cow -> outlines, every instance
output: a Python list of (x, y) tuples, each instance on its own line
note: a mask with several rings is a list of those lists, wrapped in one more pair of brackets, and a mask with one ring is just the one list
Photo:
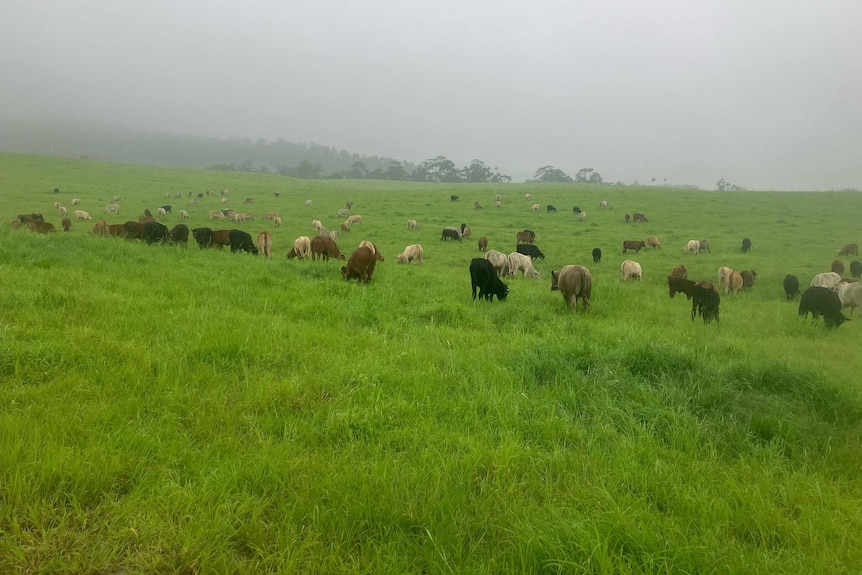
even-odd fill
[(67, 208), (64, 206), (60, 206), (57, 208), (58, 210), (59, 215), (64, 216), (68, 215), (67, 214)]
[(796, 298), (799, 294), (799, 283), (798, 278), (794, 275), (789, 275), (789, 274), (784, 277), (783, 283), (786, 299), (790, 300)]
[(491, 302), (496, 295), (499, 301), (505, 301), (509, 292), (508, 286), (500, 280), (493, 265), (488, 260), (481, 258), (474, 258), (471, 262), (469, 268), (471, 278), (472, 300), (476, 299), (478, 287), (478, 291), (479, 298)]
[(534, 243), (535, 238), (535, 234), (531, 232), (524, 230), (526, 231), (517, 232), (516, 237), (516, 244), (526, 243), (530, 244)]
[(157, 214), (159, 218), (161, 218), (165, 217), (167, 212), (166, 211), (164, 208), (160, 207), (159, 207), (157, 211)]
[(546, 208), (546, 210), (548, 213), (557, 212), (557, 209), (552, 205), (547, 205)]
[(312, 226), (313, 230), (319, 232), (325, 229), (320, 220), (313, 220), (312, 222)]
[(78, 198), (74, 198), (71, 200), (71, 204), (74, 205), (79, 205), (80, 203), (80, 199)]
[(798, 315), (805, 317), (810, 313), (815, 320), (822, 315), (827, 328), (839, 326), (848, 319), (841, 313), (842, 307), (841, 301), (838, 294), (826, 287), (818, 286), (812, 286), (803, 291), (798, 310)]
[(579, 221), (585, 221), (587, 216), (586, 212), (582, 211), (578, 214)]
[(633, 223), (641, 222), (645, 223), (649, 222), (643, 213), (634, 213), (632, 216)]
[(447, 227), (442, 230), (441, 237), (441, 241), (450, 239), (454, 241), (462, 241), (460, 230), (456, 228), (451, 227)]
[(460, 230), (462, 238), (468, 238), (472, 237), (472, 228), (464, 223), (462, 223), (461, 226)]
[(487, 237), (483, 236), (478, 239), (478, 248), (480, 252), (485, 252), (487, 249), (488, 242)]
[(313, 200), (309, 199), (308, 198), (305, 202), (305, 205), (308, 206), (312, 206), (313, 204)]
[(540, 204), (536, 203), (534, 203), (530, 208), (531, 211), (537, 212), (540, 210), (541, 206)]
[(334, 240), (326, 237), (317, 236), (311, 239), (310, 244), (311, 254), (312, 260), (321, 259), (328, 262), (329, 258), (344, 260), (345, 258), (344, 254), (339, 250)]
[(268, 212), (263, 215), (263, 220), (272, 220), (276, 217), (278, 217), (278, 213), (276, 212)]
[(349, 201), (345, 203), (345, 206), (348, 211), (351, 209), (354, 204), (352, 201)]
[(638, 254), (640, 249), (645, 247), (646, 243), (642, 240), (624, 240), (622, 253), (625, 254), (629, 250), (633, 250)]
[(688, 253), (693, 253), (697, 255), (700, 249), (700, 244), (698, 240), (689, 240), (683, 250)]
[(655, 236), (649, 236), (646, 241), (646, 246), (648, 246), (652, 249), (661, 248), (661, 245), (659, 239)]
[(742, 243), (741, 252), (746, 253), (750, 251), (751, 247), (751, 240), (748, 238), (743, 238)]
[(244, 251), (256, 255), (260, 252), (254, 244), (250, 234), (241, 230), (233, 229), (229, 233), (230, 245), (231, 253), (235, 253), (239, 251)]
[(599, 206), (600, 209), (610, 208), (610, 204), (606, 201), (602, 200), (604, 201), (600, 201)]
[(172, 212), (172, 206), (170, 205), (164, 205), (159, 208), (165, 211), (164, 212), (168, 214)]
[(403, 264), (407, 264), (414, 261), (418, 264), (422, 263), (424, 259), (424, 250), (420, 244), (413, 244), (406, 247), (404, 251), (396, 256), (396, 263)]
[(105, 214), (112, 213), (117, 213), (119, 216), (120, 210), (120, 206), (117, 204), (109, 204), (105, 206), (104, 211)]
[(346, 233), (350, 232), (350, 228), (348, 223), (345, 221), (340, 224), (340, 230), (342, 233)]
[(225, 218), (225, 214), (221, 211), (215, 210), (211, 210), (209, 211), (210, 217), (210, 219), (223, 219)]
[(483, 257), (490, 262), (498, 275), (502, 277), (508, 275), (509, 275), (509, 258), (504, 254), (495, 250), (488, 250)]
[(310, 258), (311, 252), (311, 240), (306, 236), (300, 236), (295, 239), (292, 249), (288, 252), (287, 257), (289, 259), (297, 258), (301, 260)]
[(709, 240), (703, 239), (702, 240), (698, 240), (699, 245), (699, 249), (700, 251), (704, 251), (711, 252)]
[(850, 263), (850, 271), (851, 277), (856, 278), (860, 278), (862, 275), (862, 263), (855, 260)]
[(63, 217), (61, 223), (64, 231), (67, 232), (71, 229), (72, 223), (71, 219), (67, 217)]
[(630, 214), (626, 213), (624, 216), (624, 219), (626, 223), (629, 223), (631, 218)]
[(213, 230), (210, 228), (196, 228), (191, 230), (193, 237), (198, 244), (201, 249), (208, 247), (212, 244), (213, 234)]
[(333, 240), (337, 239), (338, 235), (339, 235), (339, 231), (333, 230), (329, 231), (324, 229), (319, 232), (319, 236), (321, 237), (325, 237)]
[(257, 244), (258, 250), (261, 255), (265, 257), (271, 257), (272, 243), (272, 236), (270, 232), (266, 231), (263, 231), (258, 234), (257, 240)]
[(633, 278), (640, 280), (642, 277), (642, 269), (640, 264), (632, 260), (624, 260), (621, 265), (621, 271), (624, 281)]
[(749, 288), (753, 287), (754, 281), (757, 275), (756, 271), (742, 271), (740, 273), (742, 280), (742, 285), (743, 289)]
[(597, 248), (593, 248), (592, 253), (593, 262), (596, 263), (600, 263), (602, 256), (602, 252), (600, 248), (596, 247)]
[(560, 291), (568, 308), (571, 309), (577, 309), (578, 299), (582, 300), (582, 311), (585, 313), (590, 304), (592, 284), (592, 278), (588, 269), (579, 265), (566, 265), (559, 272), (551, 271), (551, 291)]
[(451, 202), (455, 202), (459, 201), (459, 196), (455, 195), (450, 195), (450, 200)]
[(495, 203), (495, 207), (497, 208), (501, 208), (502, 206), (502, 202), (500, 200), (496, 200)]
[(680, 264), (680, 265), (675, 266), (672, 270), (670, 275), (674, 277), (678, 277), (680, 278), (687, 279), (687, 273), (688, 271), (685, 265)]
[(43, 215), (39, 213), (32, 213), (28, 214), (21, 214), (17, 216), (17, 221), (23, 224), (27, 224), (32, 221), (44, 221)]
[(482, 209), (482, 205), (478, 202), (474, 202), (474, 208), (477, 209)]
[(351, 225), (354, 224), (360, 224), (362, 221), (362, 216), (360, 215), (352, 215), (347, 218), (347, 223)]
[(381, 253), (378, 247), (374, 243), (367, 240), (362, 240), (359, 245), (359, 247), (367, 247), (372, 250), (373, 255), (374, 254), (377, 261), (384, 261), (384, 258)]
[(852, 308), (850, 315), (852, 316), (854, 311), (858, 308), (862, 306), (862, 283), (858, 282), (848, 283), (843, 282), (834, 287), (833, 289), (838, 295), (843, 308), (851, 307)]
[(221, 249), (225, 246), (230, 246), (231, 243), (230, 238), (230, 230), (224, 229), (222, 230), (214, 230), (212, 233), (212, 246)]
[(148, 217), (152, 217), (152, 213), (151, 212), (148, 208), (144, 210), (144, 215)]
[(117, 195), (114, 195), (112, 199), (112, 203), (119, 204), (121, 200), (121, 196)]
[(843, 260), (837, 259), (831, 263), (831, 271), (840, 275), (844, 274), (844, 265)]
[(720, 296), (718, 291), (713, 284), (707, 281), (701, 281), (696, 283), (693, 289), (691, 318), (693, 322), (697, 314), (700, 314), (706, 324), (714, 319), (718, 324), (720, 321), (719, 314)]
[(232, 208), (225, 208), (220, 211), (224, 217), (230, 219), (235, 220), (236, 211)]
[(838, 256), (853, 255), (858, 257), (859, 254), (858, 245), (854, 243), (846, 244), (838, 250)]
[(678, 293), (684, 293), (688, 299), (693, 299), (695, 282), (685, 278), (671, 275), (667, 277), (669, 289), (669, 297), (672, 298)]
[(109, 228), (107, 222), (104, 220), (99, 220), (94, 226), (91, 234), (99, 236), (107, 236), (109, 232)]
[[(108, 234), (112, 236), (125, 237), (127, 233), (127, 230), (124, 224), (112, 224), (108, 226)], [(94, 229), (94, 233), (98, 233)]]
[(718, 270), (718, 284), (724, 286), (726, 279), (733, 270), (726, 266), (721, 266)]
[(155, 218), (151, 216), (143, 215), (144, 216), (139, 216), (138, 221), (141, 224), (145, 224), (151, 222), (155, 222), (156, 220)]
[(582, 210), (578, 206), (574, 206), (573, 209), (573, 213), (576, 215), (580, 214)]
[(359, 246), (351, 255), (346, 265), (341, 268), (342, 275), (345, 280), (357, 279), (361, 282), (366, 284), (370, 282), (374, 271), (377, 259), (373, 251), (369, 248), (365, 246)]
[(183, 220), (187, 220), (189, 216), (188, 217), (188, 212), (184, 209), (180, 211), (181, 219)]
[(525, 255), (515, 252), (508, 255), (508, 275), (512, 277), (516, 277), (518, 271), (521, 271), (524, 278), (529, 277), (534, 279), (538, 279), (539, 273), (534, 267), (532, 263), (532, 259)]
[(171, 243), (182, 243), (185, 247), (187, 244), (189, 233), (189, 229), (187, 225), (181, 223), (174, 226), (170, 231), (168, 236)]
[(43, 221), (31, 221), (27, 223), (31, 230), (35, 232), (44, 234), (51, 233), (55, 231), (55, 226), (51, 223)]
[(525, 193), (525, 199), (528, 200), (532, 200), (533, 196), (532, 193)]
[(76, 210), (73, 212), (73, 216), (77, 219), (90, 220), (92, 219), (90, 215), (87, 211), (81, 210)]
[(166, 241), (169, 232), (167, 227), (159, 222), (148, 222), (143, 225), (143, 239), (148, 244), (152, 244), (158, 242), (162, 242)]
[(348, 217), (349, 215), (349, 210), (345, 208), (344, 208), (337, 210), (337, 216), (340, 217)]
[(831, 288), (838, 284), (841, 280), (841, 276), (833, 272), (827, 272), (815, 275), (810, 284), (813, 287), (819, 286), (820, 287)]
[(123, 224), (125, 231), (125, 237), (128, 239), (143, 239), (144, 223), (140, 222), (132, 221), (128, 221)]
[(516, 246), (516, 252), (526, 255), (532, 258), (533, 260), (538, 259), (544, 259), (545, 255), (537, 246), (530, 244), (520, 244)]
[(725, 278), (724, 283), (724, 294), (727, 295), (731, 289), (735, 295), (737, 295), (741, 288), (743, 284), (743, 280), (741, 275), (738, 271), (731, 270)]
[(419, 228), (417, 221), (415, 219), (411, 219), (407, 221), (407, 226), (408, 230), (415, 230)]

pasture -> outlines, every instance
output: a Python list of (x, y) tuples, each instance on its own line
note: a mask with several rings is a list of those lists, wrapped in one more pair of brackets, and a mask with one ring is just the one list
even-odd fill
[[(798, 301), (785, 301), (781, 280), (791, 272), (806, 287), (814, 274), (827, 271), (843, 243), (862, 243), (862, 195), (853, 193), (748, 193), (578, 185), (442, 185), (373, 181), (305, 181), (267, 175), (167, 169), (0, 153), (0, 572), (39, 573), (334, 573), (503, 573), (854, 573), (862, 563), (862, 367), (860, 314), (834, 330), (796, 316)], [(273, 258), (142, 242), (90, 234), (96, 219), (121, 224), (165, 203), (174, 207), (162, 222), (171, 227), (189, 210), (188, 226), (273, 233)], [(468, 267), (482, 235), (490, 248), (509, 254), (522, 229), (532, 229), (546, 258), (534, 261), (540, 279), (504, 278), (510, 289), (506, 302), (471, 301)], [(336, 230), (347, 201), (363, 221), (335, 240), (347, 257), (366, 238), (385, 255), (368, 286), (341, 279), (342, 261), (299, 261), (285, 258), (297, 235), (313, 236), (312, 219)], [(685, 296), (668, 297), (666, 275), (682, 262), (690, 279), (716, 282), (719, 266), (758, 272), (753, 288), (722, 296), (720, 324), (692, 321)], [(592, 300), (587, 314), (566, 310), (559, 292), (550, 292), (550, 271), (578, 263), (593, 272)], [(40, 212), (61, 231), (42, 235), (8, 225), (19, 213)], [(72, 210), (73, 197), (95, 218), (62, 232), (54, 201)], [(210, 208), (255, 212), (255, 221), (236, 224), (209, 220)], [(396, 265), (396, 255), (414, 242), (424, 246), (424, 264)], [(657, 235), (663, 248), (622, 254), (623, 240), (642, 240)], [(440, 241), (441, 228), (469, 224), (474, 236), (462, 242)], [(642, 264), (642, 280), (621, 281), (620, 263), (627, 258)], [(682, 249), (690, 239), (710, 239), (711, 252), (689, 255)], [(120, 215), (102, 213), (115, 195), (121, 196)], [(645, 213), (647, 223), (625, 223), (624, 214)], [(278, 212), (282, 226), (261, 219), (266, 212)], [(750, 253), (740, 252), (743, 237), (753, 240)], [(601, 264), (591, 261), (595, 246), (603, 251)], [(571, 212), (574, 205), (588, 214), (582, 222)], [(495, 209), (497, 193), (509, 198)]]

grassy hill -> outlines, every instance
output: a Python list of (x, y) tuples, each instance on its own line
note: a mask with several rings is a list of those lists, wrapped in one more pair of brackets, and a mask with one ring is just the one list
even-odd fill
[[(180, 222), (179, 209), (189, 210), (189, 227), (232, 227), (209, 219), (209, 210), (226, 206), (256, 213), (240, 230), (273, 233), (274, 258), (91, 236), (92, 222), (74, 222), (71, 232), (41, 235), (0, 225), (0, 572), (45, 573), (271, 572), (854, 573), (862, 561), (862, 398), (859, 383), (862, 324), (858, 317), (834, 330), (796, 316), (797, 302), (784, 301), (783, 276), (793, 272), (803, 285), (828, 268), (842, 243), (858, 242), (862, 195), (851, 193), (746, 193), (566, 185), (439, 185), (370, 181), (305, 181), (266, 175), (166, 169), (0, 154), (0, 220), (35, 210), (59, 227), (55, 200), (70, 209), (73, 197), (98, 220), (115, 194), (121, 196), (121, 214), (106, 218), (116, 224), (170, 202), (169, 227)], [(515, 232), (530, 228), (547, 259), (536, 261), (540, 279), (513, 278), (506, 302), (471, 302), (468, 266), (479, 235), (504, 254), (515, 250)], [(376, 243), (385, 257), (368, 286), (341, 280), (340, 262), (286, 260), (295, 237), (312, 234), (313, 218), (336, 230), (346, 201), (363, 220), (336, 241), (347, 255), (365, 238)], [(720, 325), (691, 321), (688, 300), (668, 297), (666, 275), (683, 262), (691, 278), (715, 281), (719, 266), (758, 271), (754, 288), (722, 297)], [(592, 307), (586, 315), (567, 310), (559, 293), (550, 291), (550, 270), (580, 262), (594, 274)], [(658, 235), (663, 249), (622, 255), (622, 241)], [(412, 242), (425, 246), (424, 265), (395, 265), (395, 255)], [(459, 243), (439, 241), (442, 226), (470, 224), (475, 238)], [(626, 257), (642, 263), (644, 280), (623, 283), (618, 267)], [(691, 238), (711, 240), (712, 253), (685, 255), (681, 248)], [(624, 213), (646, 213), (648, 224), (625, 224)], [(187, 203), (206, 190), (228, 190), (226, 205), (218, 194)], [(556, 205), (558, 213), (529, 211), (532, 203)], [(280, 229), (260, 217), (272, 210), (283, 219)], [(752, 238), (752, 252), (740, 253), (742, 237)], [(576, 204), (588, 213), (582, 223), (571, 212)], [(589, 256), (595, 246), (605, 253), (598, 265)], [(407, 230), (406, 220), (417, 219), (420, 230)], [(494, 209), (497, 193), (510, 199)]]

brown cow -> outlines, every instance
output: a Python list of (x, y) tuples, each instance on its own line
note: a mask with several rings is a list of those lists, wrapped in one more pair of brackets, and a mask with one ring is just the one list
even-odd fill
[(754, 281), (756, 277), (757, 273), (754, 271), (742, 271), (740, 273), (742, 280), (742, 288), (749, 288), (753, 287)]
[(578, 299), (583, 299), (583, 310), (585, 312), (590, 303), (592, 283), (591, 275), (588, 269), (582, 266), (576, 265), (566, 265), (559, 272), (551, 271), (551, 291), (560, 290), (568, 307), (576, 310)]
[(844, 271), (844, 264), (842, 260), (837, 259), (832, 262), (831, 267), (831, 271), (840, 275), (843, 275)]
[(129, 220), (123, 224), (125, 231), (125, 237), (132, 239), (143, 239), (143, 234), (144, 224), (139, 222)]
[(741, 288), (743, 284), (743, 280), (741, 274), (736, 271), (732, 271), (725, 277), (724, 286), (724, 294), (727, 295), (731, 289), (735, 295), (737, 295)]
[(100, 220), (93, 226), (92, 234), (100, 236), (107, 236), (109, 232), (109, 228), (107, 222), (104, 220)]
[(681, 264), (674, 267), (671, 273), (671, 276), (680, 278), (687, 279), (687, 267)]
[(839, 256), (849, 255), (853, 255), (858, 257), (859, 253), (858, 245), (854, 243), (849, 244), (845, 244), (838, 252)]
[(629, 250), (634, 250), (638, 254), (640, 249), (645, 247), (646, 243), (642, 240), (625, 240), (623, 243), (623, 248), (622, 253), (626, 253), (628, 249)]
[(327, 262), (330, 257), (336, 259), (344, 260), (345, 258), (344, 254), (340, 252), (334, 240), (330, 238), (321, 236), (316, 236), (311, 239), (311, 254), (312, 260), (316, 260), (319, 257)]
[(231, 246), (230, 237), (230, 230), (213, 230), (212, 235), (211, 246), (216, 248), (221, 249), (225, 246)]
[(661, 245), (659, 239), (655, 236), (649, 236), (646, 241), (646, 245), (653, 249), (657, 248), (661, 249)]
[(55, 226), (49, 222), (39, 221), (31, 221), (27, 223), (31, 230), (38, 233), (50, 233), (55, 231)]
[(384, 258), (378, 248), (374, 243), (367, 240), (362, 240), (359, 245), (359, 247), (366, 247), (372, 250), (372, 253), (374, 253), (377, 261), (384, 261)]
[(669, 289), (669, 297), (672, 298), (678, 293), (684, 293), (689, 300), (693, 297), (694, 293), (695, 282), (682, 277), (672, 275), (667, 277)]
[(647, 223), (647, 219), (644, 214), (640, 213), (633, 213), (632, 218), (634, 223), (640, 222)]
[(488, 243), (487, 237), (483, 236), (481, 237), (480, 237), (478, 241), (478, 245), (479, 251), (483, 252), (487, 251), (487, 247)]
[(475, 209), (482, 209), (482, 207), (480, 203), (479, 202), (475, 202), (474, 205)]
[(27, 224), (32, 221), (44, 221), (44, 217), (39, 213), (32, 213), (28, 214), (21, 214), (16, 217), (18, 221), (23, 224)]
[(62, 223), (63, 230), (67, 232), (71, 229), (72, 223), (71, 219), (67, 217), (63, 217), (61, 224)]
[(720, 295), (714, 285), (707, 281), (700, 281), (693, 287), (692, 307), (691, 316), (693, 322), (698, 312), (703, 318), (705, 324), (715, 319), (718, 324), (719, 318)]
[(111, 236), (125, 237), (127, 231), (126, 227), (122, 224), (113, 224), (108, 226), (108, 234), (113, 235)]
[(516, 237), (517, 239), (516, 243), (520, 244), (521, 243), (526, 243), (533, 244), (535, 239), (535, 234), (528, 230), (523, 230), (525, 231), (518, 232)]
[(271, 234), (267, 231), (263, 231), (259, 233), (257, 240), (258, 249), (260, 254), (265, 257), (271, 257), (272, 239)]
[(376, 264), (377, 258), (370, 248), (362, 246), (354, 251), (351, 255), (346, 266), (342, 266), (342, 275), (345, 280), (358, 279), (363, 283), (369, 283), (372, 277)]

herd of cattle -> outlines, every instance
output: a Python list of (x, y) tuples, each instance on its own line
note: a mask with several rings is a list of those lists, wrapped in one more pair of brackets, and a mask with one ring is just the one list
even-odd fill
[[(121, 224), (108, 224), (104, 219), (95, 223), (93, 234), (139, 239), (149, 244), (161, 242), (187, 245), (190, 234), (201, 249), (230, 247), (231, 252), (245, 252), (272, 257), (272, 237), (269, 231), (259, 232), (256, 243), (250, 234), (238, 229), (190, 228), (182, 222), (170, 229), (147, 212), (136, 221), (131, 220)], [(494, 299), (505, 300), (510, 290), (501, 278), (521, 276), (537, 279), (539, 275), (532, 262), (546, 256), (535, 244), (536, 233), (527, 229), (516, 233), (516, 251), (509, 254), (487, 249), (488, 238), (478, 237), (478, 248), (485, 256), (472, 259), (469, 267), (473, 299)], [(824, 317), (827, 327), (838, 326), (848, 319), (841, 311), (847, 307), (862, 307), (862, 282), (855, 281), (862, 276), (862, 263), (854, 260), (850, 264), (851, 278), (842, 278), (844, 267), (842, 260), (835, 259), (831, 272), (817, 275), (801, 296), (798, 313), (802, 316)], [(705, 280), (695, 282), (688, 279), (686, 266), (675, 266), (667, 278), (670, 298), (681, 292), (692, 301), (691, 318), (702, 317), (704, 322), (719, 321), (720, 296), (718, 287), (723, 287), (724, 294), (753, 286), (757, 273), (751, 270), (736, 271), (724, 266), (719, 268), (717, 285)], [(347, 261), (341, 269), (343, 278), (371, 282), (377, 261), (385, 261), (376, 245), (364, 240), (348, 259), (339, 249), (335, 241), (338, 232), (325, 230), (319, 220), (314, 220), (311, 227), (319, 234), (311, 238), (299, 235), (288, 253), (287, 259), (338, 259)], [(589, 270), (582, 265), (566, 265), (558, 272), (551, 270), (551, 290), (560, 291), (568, 307), (576, 308), (579, 301), (583, 312), (589, 307), (593, 280)], [(20, 214), (12, 225), (26, 225), (35, 232), (48, 233), (55, 230), (53, 224), (46, 222), (40, 213)], [(441, 229), (441, 241), (461, 241), (472, 236), (472, 229), (466, 224)], [(657, 236), (650, 236), (645, 240), (623, 240), (622, 252), (662, 248)], [(425, 257), (421, 244), (412, 244), (396, 257), (397, 264), (422, 263)], [(623, 281), (642, 278), (641, 264), (627, 258), (619, 267)], [(798, 278), (790, 274), (783, 279), (787, 299), (794, 299), (800, 295)], [(711, 250), (709, 241), (692, 239), (687, 242), (682, 251), (693, 254)], [(848, 243), (837, 252), (839, 256), (858, 256), (858, 245)], [(67, 232), (72, 226), (64, 206), (55, 205), (63, 219), (62, 226)], [(349, 231), (349, 225), (361, 222), (361, 216), (352, 215), (341, 225), (342, 232)], [(625, 221), (648, 222), (644, 213), (625, 214)], [(105, 207), (105, 213), (119, 213), (119, 196)], [(71, 217), (81, 220), (92, 220), (89, 212), (75, 209)], [(750, 238), (743, 238), (741, 252), (750, 252), (752, 244)], [(601, 248), (593, 248), (593, 263), (601, 263)], [(274, 221), (277, 228), (281, 222), (276, 213), (263, 217)], [(412, 219), (406, 224), (409, 230), (419, 230), (418, 223)], [(160, 217), (171, 211), (170, 205), (157, 208)], [(239, 214), (242, 218), (233, 221), (253, 221), (253, 214)], [(576, 206), (572, 211), (582, 219), (586, 213)], [(339, 216), (347, 216), (352, 203), (348, 203), (347, 208), (339, 211)], [(235, 212), (227, 216), (222, 209), (219, 216), (237, 218)], [(611, 208), (607, 202), (601, 202), (599, 208)], [(548, 204), (547, 212), (556, 212), (556, 208)], [(531, 210), (538, 211), (540, 204), (533, 204)], [(182, 219), (189, 217), (183, 209)], [(211, 209), (209, 219), (215, 219)]]

